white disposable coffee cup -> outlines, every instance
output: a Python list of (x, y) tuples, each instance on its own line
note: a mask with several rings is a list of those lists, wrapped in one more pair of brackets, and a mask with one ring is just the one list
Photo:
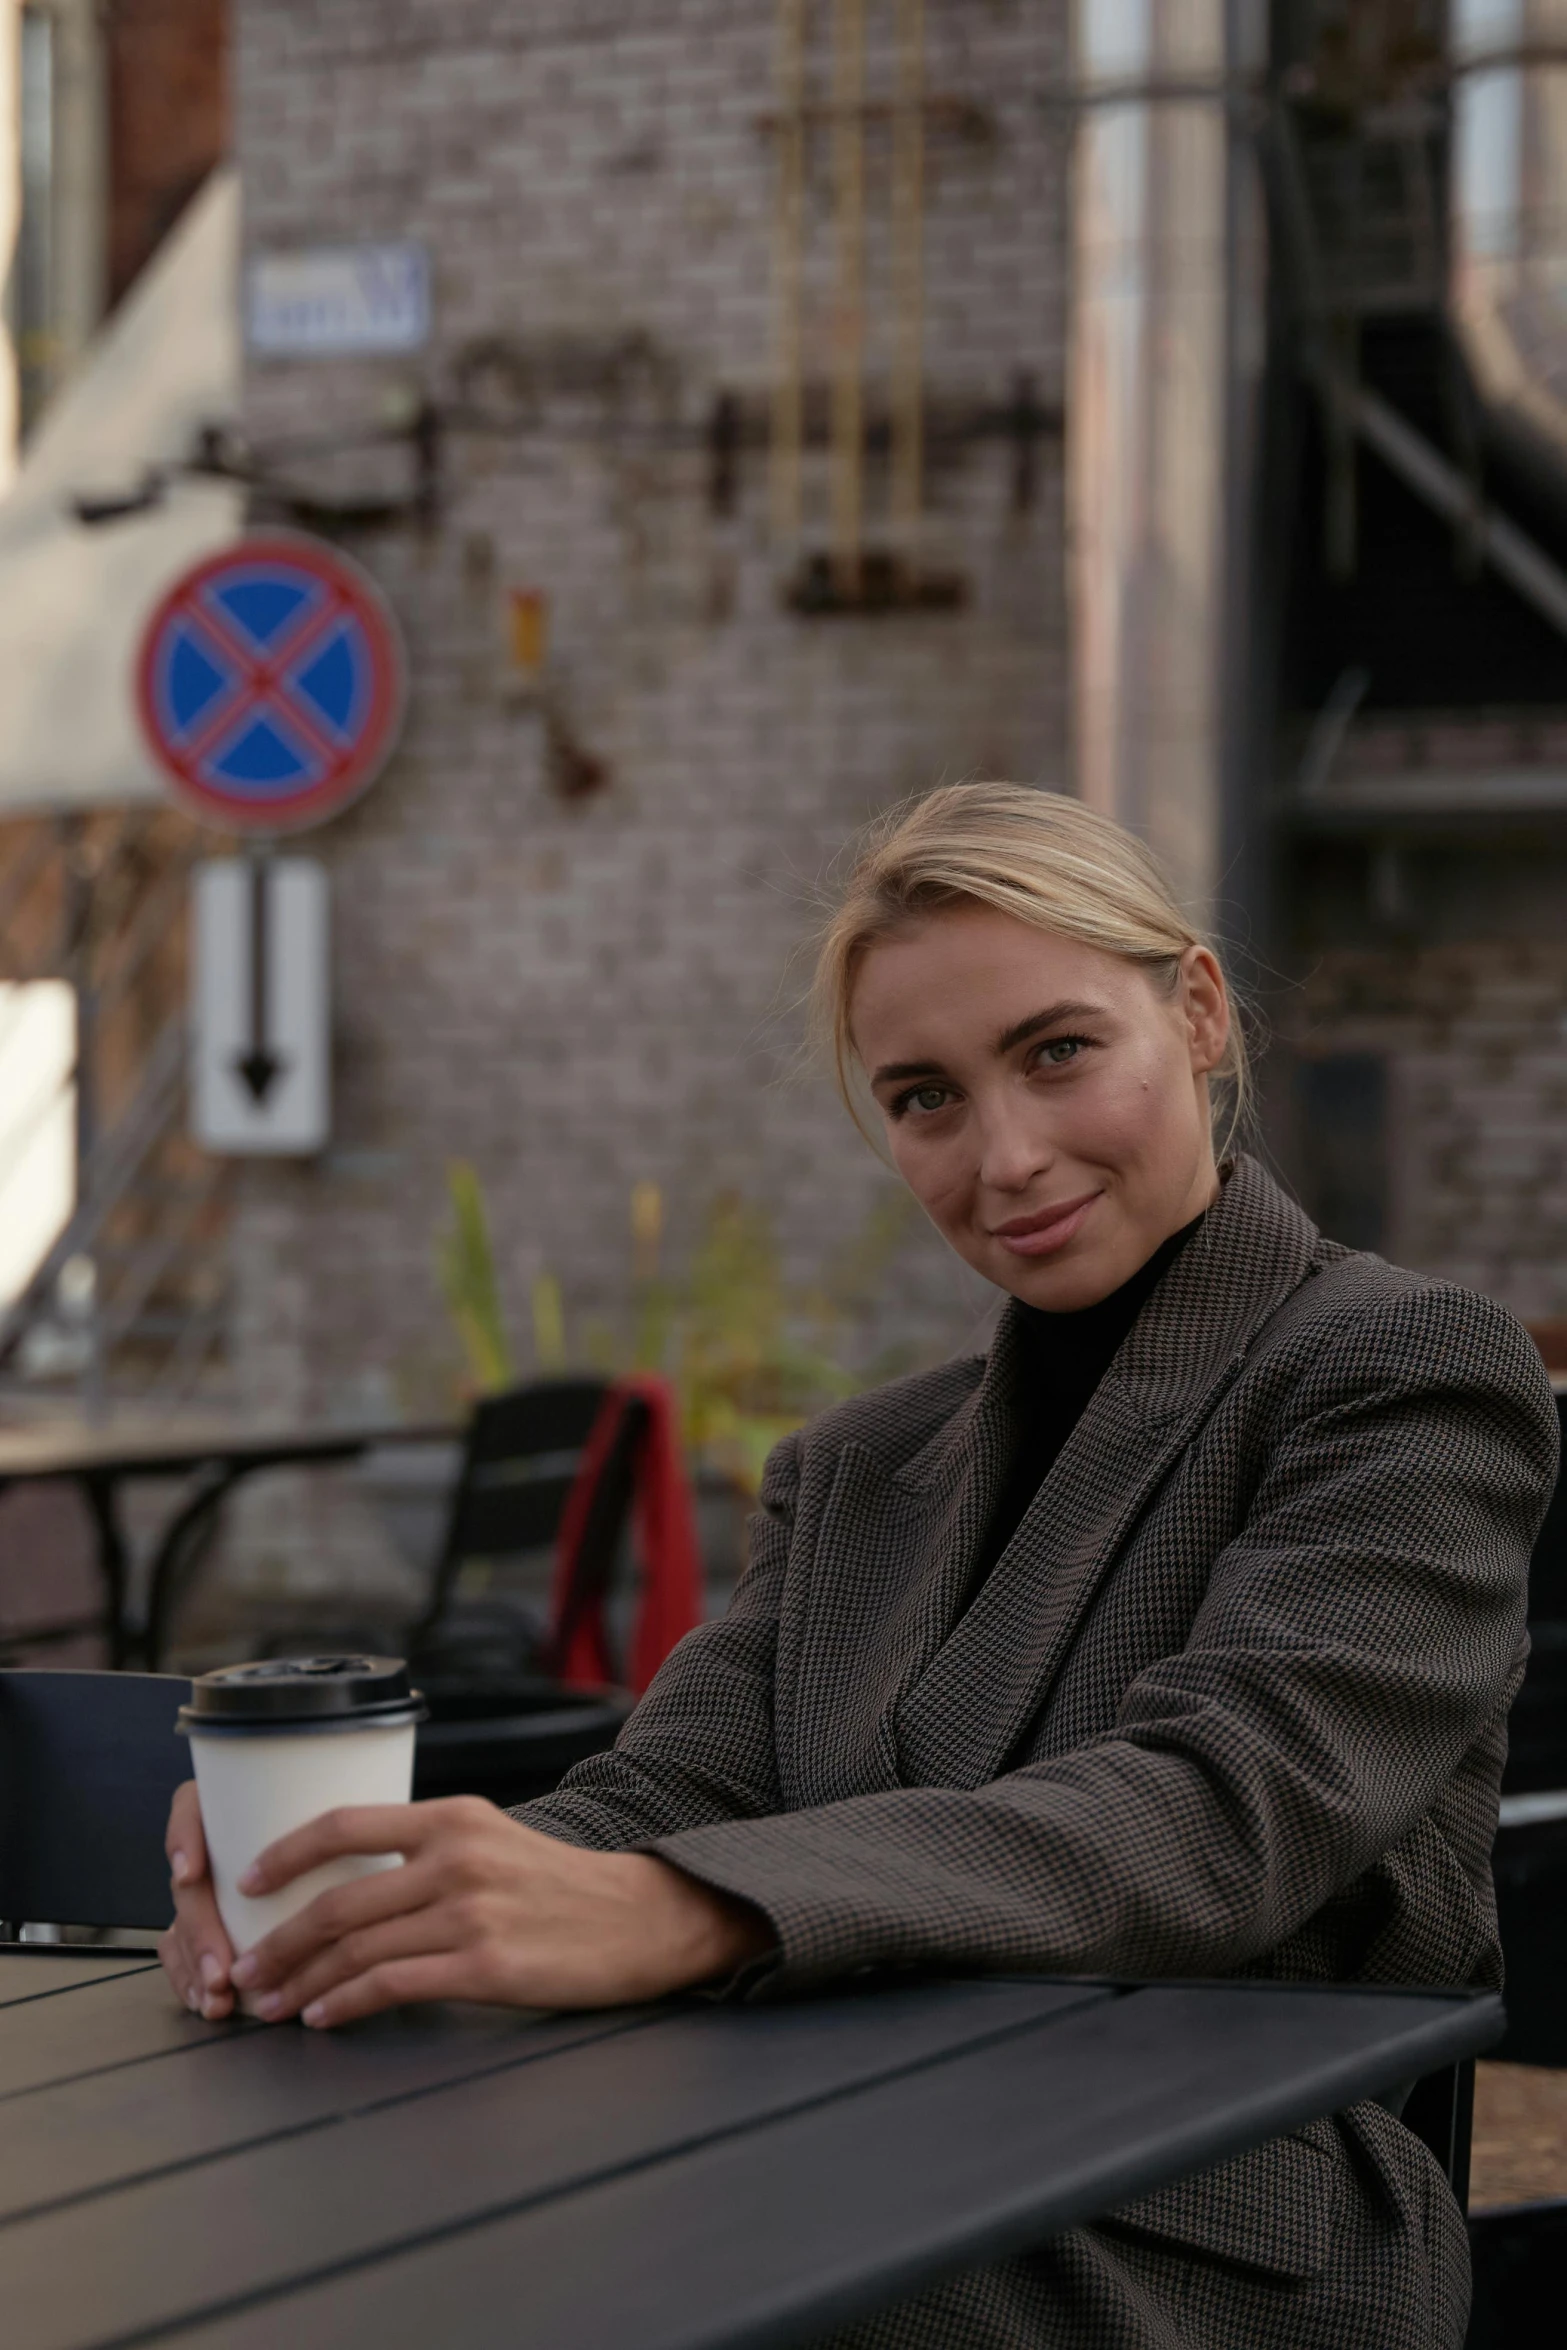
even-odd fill
[(211, 1875), (220, 1915), (236, 1955), (248, 1949), (326, 1889), (402, 1863), (399, 1855), (349, 1855), (313, 1870), (275, 1892), (254, 1899), (238, 1892), (237, 1881), (266, 1847), (329, 1810), (344, 1806), (406, 1804), (411, 1798), (416, 1727), (425, 1710), (401, 1660), (366, 1656), (268, 1660), (220, 1669), (193, 1682), (191, 1703), (180, 1711), (180, 1727), (190, 1740)]

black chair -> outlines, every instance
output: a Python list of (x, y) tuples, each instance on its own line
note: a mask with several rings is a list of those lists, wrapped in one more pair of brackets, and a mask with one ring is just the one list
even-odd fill
[[(163, 1839), (175, 1789), (192, 1775), (189, 1745), (177, 1730), (177, 1711), (189, 1698), (190, 1682), (173, 1676), (0, 1669), (0, 1922), (0, 1941), (22, 1923), (163, 1930), (173, 1916)], [(630, 1700), (564, 1691), (544, 1681), (502, 1718), (457, 1721), (455, 1738), (433, 1721), (420, 1726), (415, 1795), (476, 1792), (474, 1758), (520, 1800), (549, 1790), (572, 1761), (613, 1742)]]
[(596, 1486), (571, 1585), (556, 1622), (502, 1586), (475, 1593), (464, 1589), (465, 1570), (481, 1565), (488, 1573), (553, 1545), (588, 1442), (609, 1391), (604, 1379), (582, 1377), (530, 1384), (482, 1399), (474, 1406), (425, 1610), (411, 1626), (348, 1620), (269, 1636), (267, 1653), (367, 1649), (405, 1653), (431, 1712), (416, 1747), (415, 1797), (479, 1794), (506, 1806), (549, 1792), (574, 1763), (613, 1744), (631, 1704), (623, 1692), (563, 1690), (557, 1676), (575, 1625), (611, 1588), (632, 1497), (636, 1447), (646, 1415), (639, 1402), (628, 1399)]
[(466, 1590), (467, 1570), (482, 1568), (487, 1583), (495, 1570), (552, 1547), (588, 1441), (609, 1388), (598, 1378), (574, 1378), (522, 1386), (481, 1400), (473, 1408), (425, 1605), (412, 1621), (373, 1611), (322, 1617), (268, 1633), (262, 1653), (277, 1655), (340, 1649), (406, 1654), (427, 1691), (432, 1681), (552, 1674), (580, 1614), (611, 1586), (632, 1496), (635, 1451), (646, 1411), (630, 1399), (599, 1480), (578, 1560), (578, 1572), (558, 1625), (498, 1579), (493, 1590)]
[[(404, 1654), (439, 1637), (449, 1648), (479, 1648), (493, 1668), (501, 1658), (514, 1669), (536, 1666), (547, 1631), (541, 1616), (512, 1600), (474, 1601), (460, 1589), (463, 1567), (478, 1561), (490, 1566), (551, 1545), (587, 1440), (609, 1388), (603, 1378), (575, 1377), (525, 1385), (481, 1400), (473, 1407), (427, 1598), (416, 1620), (348, 1618), (269, 1636), (267, 1653), (338, 1647)], [(204, 1569), (233, 1480), (230, 1469), (220, 1466), (201, 1479), (161, 1546), (148, 1607), (146, 1660), (156, 1670), (167, 1652), (177, 1614)], [(625, 1459), (603, 1495), (603, 1526), (592, 1528), (588, 1550), (608, 1549), (611, 1564), (630, 1494), (630, 1458)], [(275, 1466), (292, 1465), (280, 1452)]]
[(1469, 2231), (1473, 2279), (1472, 2313), (1465, 2350), (1541, 2350), (1560, 2335), (1563, 2275), (1567, 2275), (1567, 2200), (1486, 2210), (1470, 2218)]
[(189, 1695), (189, 1681), (166, 1675), (0, 1670), (0, 1919), (16, 1923), (164, 1929), (173, 1917), (163, 1835), (174, 1789), (191, 1775), (189, 1746), (176, 1730), (176, 1714)]
[[(525, 1385), (481, 1400), (474, 1406), (426, 1610), (410, 1635), (409, 1653), (427, 1680), (449, 1661), (460, 1671), (466, 1657), (485, 1671), (547, 1669), (562, 1643), (559, 1627), (546, 1628), (537, 1614), (502, 1596), (464, 1594), (464, 1570), (478, 1563), (487, 1569), (552, 1546), (588, 1440), (609, 1391), (603, 1379), (575, 1378)], [(583, 1573), (597, 1591), (607, 1589), (630, 1502), (637, 1424), (625, 1418), (599, 1484), (582, 1548)]]
[(1400, 2114), (1403, 2124), (1427, 2146), (1444, 2172), (1461, 2210), (1467, 2213), (1469, 2192), (1475, 2079), (1473, 2058), (1418, 2079), (1408, 2094)]
[(1506, 1967), (1507, 2032), (1494, 2053), (1500, 2060), (1551, 2067), (1567, 2067), (1567, 2015), (1563, 2011), (1563, 1989), (1567, 1982), (1567, 1817), (1505, 1825), (1498, 1834), (1492, 1862), (1499, 1930)]
[[(1506, 1965), (1507, 2034), (1493, 2053), (1503, 2060), (1554, 2067), (1567, 2066), (1567, 2015), (1561, 1993), (1567, 1978), (1567, 1479), (1566, 1473), (1559, 1480), (1531, 1561), (1529, 1602), (1530, 1660), (1508, 1724), (1509, 1752), (1503, 1779), (1504, 1817), (1492, 1859), (1499, 1929)], [(1518, 1798), (1535, 1798), (1541, 1817), (1507, 1819)], [(1567, 1448), (1567, 1396), (1558, 1393), (1557, 1406)]]
[(557, 1679), (576, 1626), (610, 1592), (632, 1499), (636, 1448), (647, 1416), (639, 1401), (627, 1399), (595, 1487), (571, 1585), (555, 1620), (547, 1625), (503, 1595), (465, 1596), (461, 1587), (464, 1567), (476, 1559), (489, 1566), (553, 1545), (587, 1442), (608, 1392), (603, 1380), (575, 1379), (524, 1387), (481, 1401), (475, 1408), (427, 1612), (410, 1637), (409, 1655), (431, 1710), (417, 1745), (415, 1791), (420, 1798), (475, 1792), (507, 1806), (548, 1792), (574, 1763), (613, 1744), (631, 1704), (623, 1692), (564, 1690)]
[[(572, 1764), (613, 1744), (631, 1703), (622, 1693), (563, 1690), (557, 1673), (576, 1623), (611, 1591), (632, 1496), (636, 1448), (646, 1416), (640, 1401), (628, 1399), (599, 1479), (559, 1622), (504, 1585), (504, 1576), (482, 1593), (465, 1589), (465, 1569), (481, 1565), (487, 1574), (552, 1546), (587, 1443), (609, 1390), (602, 1378), (580, 1377), (528, 1384), (480, 1401), (474, 1408), (425, 1607), (413, 1623), (360, 1613), (322, 1618), (269, 1633), (261, 1647), (267, 1655), (361, 1651), (406, 1654), (431, 1710), (417, 1746), (416, 1797), (477, 1793), (507, 1805), (548, 1792)], [(199, 1562), (194, 1550), (156, 1596), (152, 1617), (160, 1642)]]
[(1529, 1585), (1530, 1659), (1526, 1677), (1511, 1710), (1504, 1794), (1567, 1789), (1567, 1395), (1558, 1393), (1556, 1401), (1564, 1452), (1564, 1473), (1560, 1475), (1531, 1558)]

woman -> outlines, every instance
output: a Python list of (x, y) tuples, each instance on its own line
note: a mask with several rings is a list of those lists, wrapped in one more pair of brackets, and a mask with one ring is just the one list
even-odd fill
[[(329, 1894), (234, 1965), (212, 1907), (193, 1796), (184, 1790), (169, 1831), (178, 1912), (164, 1962), (191, 2005), (220, 2016), (238, 1985), (269, 2015), (329, 2025), (394, 2002), (450, 1996), (569, 2006), (638, 2000), (698, 1983), (773, 1995), (867, 1966), (1496, 1985), (1501, 1974), (1488, 1872), (1508, 1705), (1522, 1671), (1526, 1563), (1555, 1469), (1555, 1410), (1525, 1334), (1494, 1303), (1326, 1242), (1253, 1161), (1217, 1159), (1210, 1091), (1244, 1092), (1245, 1063), (1219, 963), (1135, 840), (1074, 802), (1014, 786), (938, 791), (869, 846), (824, 945), (819, 986), (842, 1080), (864, 1077), (898, 1169), (950, 1245), (1010, 1299), (990, 1351), (850, 1401), (779, 1446), (767, 1467), (749, 1567), (728, 1613), (681, 1644), (611, 1752), (512, 1817), (470, 1801), (330, 1815), (262, 1856), (257, 1891), (343, 1851), (400, 1851), (408, 1864)], [(1464, 2229), (1436, 2165), (1387, 2111), (1360, 2105), (1013, 2261), (953, 2278), (842, 2339), (868, 2345), (1457, 2346), (1468, 2300)]]

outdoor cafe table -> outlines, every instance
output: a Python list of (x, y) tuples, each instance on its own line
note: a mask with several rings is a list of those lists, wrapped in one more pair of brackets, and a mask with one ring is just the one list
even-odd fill
[(0, 2304), (7, 2341), (42, 2350), (176, 2343), (190, 2350), (703, 2350), (797, 2343), (966, 2263), (1007, 2255), (1310, 2119), (1476, 2052), (1502, 2028), (1495, 1997), (1237, 1983), (1135, 1986), (1014, 1979), (896, 1984), (767, 2007), (705, 2004), (550, 2018), (471, 2008), (409, 2010), (332, 2035), (245, 2023), (213, 2028), (185, 2014), (147, 1961), (108, 1953), (18, 1949), (0, 1957)]
[[(455, 1426), (384, 1421), (372, 1424), (284, 1426), (248, 1421), (225, 1423), (192, 1419), (165, 1423), (58, 1424), (0, 1430), (0, 1488), (23, 1481), (68, 1481), (78, 1486), (92, 1516), (105, 1605), (101, 1622), (15, 1628), (0, 1644), (14, 1648), (95, 1629), (105, 1632), (112, 1667), (158, 1663), (161, 1603), (180, 1564), (230, 1491), (243, 1479), (266, 1469), (347, 1462), (383, 1445), (451, 1440), (461, 1433)], [(194, 1478), (194, 1489), (173, 1513), (154, 1547), (148, 1581), (148, 1620), (143, 1624), (134, 1617), (130, 1557), (120, 1509), (120, 1487), (130, 1480)]]

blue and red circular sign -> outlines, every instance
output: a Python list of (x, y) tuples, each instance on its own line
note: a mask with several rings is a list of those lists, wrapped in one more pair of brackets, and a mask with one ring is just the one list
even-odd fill
[(404, 656), (395, 623), (371, 580), (335, 549), (299, 534), (254, 534), (189, 570), (168, 591), (146, 627), (136, 683), (141, 720), (150, 748), (182, 793), (208, 816), (239, 830), (271, 832), (319, 824), (347, 805), (372, 781), (397, 741), (405, 699)]

